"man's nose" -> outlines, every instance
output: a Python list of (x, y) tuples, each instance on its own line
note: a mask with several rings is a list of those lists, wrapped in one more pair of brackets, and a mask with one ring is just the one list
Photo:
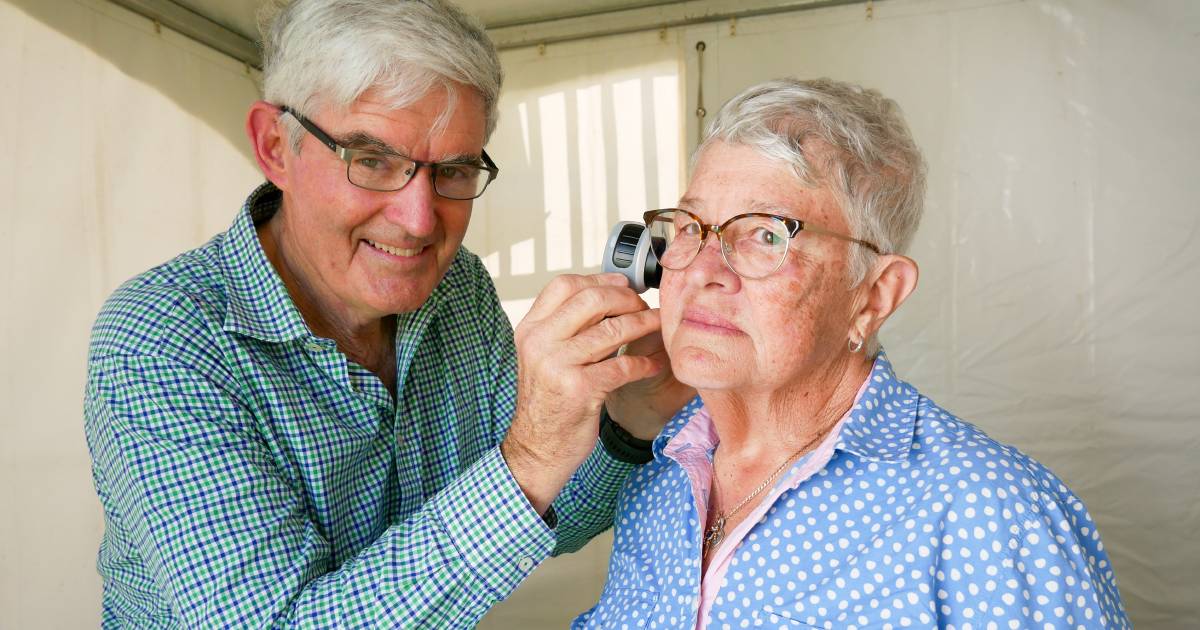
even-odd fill
[(429, 166), (421, 165), (406, 185), (399, 190), (389, 193), (387, 203), (384, 209), (384, 215), (387, 220), (401, 227), (409, 234), (416, 237), (428, 236), (436, 229), (437, 217), (435, 209), (437, 198)]

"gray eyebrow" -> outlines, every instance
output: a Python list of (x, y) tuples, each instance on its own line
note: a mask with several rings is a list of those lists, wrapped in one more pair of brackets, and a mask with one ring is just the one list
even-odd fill
[[(784, 216), (791, 218), (799, 218), (793, 216), (794, 212), (789, 208), (778, 203), (761, 201), (754, 201), (749, 204), (749, 206), (735, 213), (740, 214), (744, 212), (759, 212)], [(701, 205), (695, 197), (686, 196), (679, 201), (678, 208), (696, 212)]]
[(482, 156), (478, 154), (460, 153), (446, 156), (436, 161), (441, 164), (453, 164), (482, 165), (483, 163)]
[(777, 203), (761, 201), (755, 201), (750, 204), (746, 211), (749, 212), (759, 212), (789, 217), (790, 218), (796, 218), (792, 209)]
[[(349, 133), (343, 139), (339, 139), (338, 143), (348, 148), (357, 149), (369, 149), (411, 159), (405, 151), (394, 148), (388, 143), (377, 137), (365, 132), (357, 130)], [(440, 164), (464, 164), (477, 165), (482, 164), (482, 156), (466, 153), (448, 155), (436, 161)]]
[(367, 148), (390, 154), (400, 155), (404, 155), (404, 153), (392, 147), (388, 143), (377, 137), (362, 131), (356, 131), (351, 132), (342, 138), (338, 140), (338, 143), (348, 148), (361, 149)]

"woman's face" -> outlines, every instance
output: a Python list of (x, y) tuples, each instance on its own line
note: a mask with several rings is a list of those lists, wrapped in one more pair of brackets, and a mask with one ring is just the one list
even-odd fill
[[(726, 266), (713, 234), (690, 266), (678, 271), (664, 270), (660, 290), (663, 338), (677, 379), (701, 390), (735, 390), (742, 393), (778, 391), (831, 367), (846, 357), (854, 294), (848, 285), (848, 242), (836, 238), (802, 231), (790, 242), (786, 259), (777, 271), (761, 279), (743, 279)], [(849, 235), (846, 219), (829, 190), (803, 187), (787, 165), (765, 157), (753, 148), (716, 142), (702, 153), (680, 206), (701, 218), (705, 224), (719, 225), (734, 215), (756, 211), (795, 217), (812, 226)]]

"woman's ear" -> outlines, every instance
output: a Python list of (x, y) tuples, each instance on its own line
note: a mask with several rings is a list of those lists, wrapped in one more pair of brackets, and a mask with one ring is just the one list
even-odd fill
[(916, 262), (906, 256), (890, 254), (878, 256), (874, 269), (867, 277), (868, 286), (863, 304), (853, 316), (851, 324), (851, 337), (858, 336), (856, 340), (867, 340), (876, 334), (882, 325), (899, 307), (917, 286), (919, 271)]
[(255, 159), (266, 178), (282, 190), (287, 190), (287, 172), (283, 153), (288, 150), (288, 139), (280, 122), (281, 111), (276, 105), (260, 100), (253, 103), (248, 113), (245, 128), (251, 142)]

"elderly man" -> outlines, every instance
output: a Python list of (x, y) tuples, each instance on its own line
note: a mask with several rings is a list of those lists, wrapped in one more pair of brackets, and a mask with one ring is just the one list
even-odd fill
[[(86, 430), (107, 525), (97, 564), (104, 581), (103, 626), (174, 627), (356, 626), (461, 627), (473, 625), (550, 554), (575, 550), (610, 524), (617, 490), (637, 463), (648, 459), (648, 443), (680, 397), (658, 359), (613, 350), (658, 330), (658, 317), (615, 276), (563, 277), (546, 289), (519, 330), (521, 361), (491, 282), (478, 258), (460, 247), (473, 204), (499, 172), (483, 147), (495, 124), (501, 73), (495, 50), (477, 24), (441, 0), (295, 0), (264, 21), (264, 100), (251, 106), (245, 126), (267, 182), (252, 193), (226, 233), (124, 284), (106, 303), (94, 327), (85, 404)], [(600, 413), (606, 399), (622, 428)]]

